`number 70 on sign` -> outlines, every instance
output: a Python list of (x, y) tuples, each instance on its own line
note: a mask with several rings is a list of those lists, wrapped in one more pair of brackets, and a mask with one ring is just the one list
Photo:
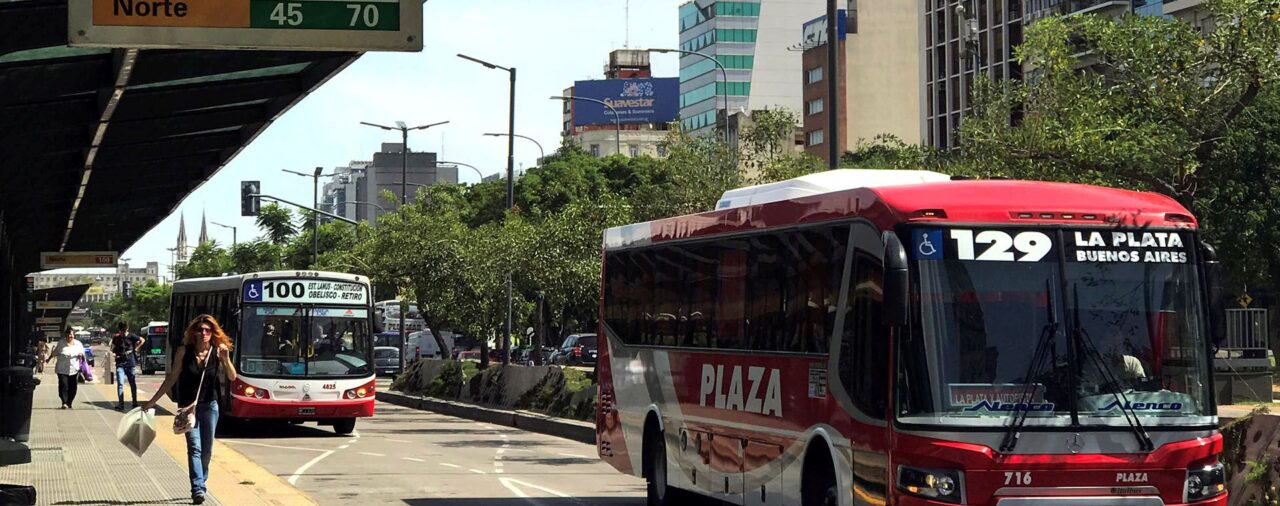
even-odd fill
[(250, 24), (254, 28), (353, 30), (396, 31), (400, 29), (399, 1), (314, 1), (251, 0)]

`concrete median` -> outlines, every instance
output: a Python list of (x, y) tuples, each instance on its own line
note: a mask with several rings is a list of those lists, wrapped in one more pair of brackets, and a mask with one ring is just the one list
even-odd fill
[(430, 411), (450, 416), (521, 429), (527, 431), (559, 437), (588, 444), (595, 444), (595, 427), (592, 423), (549, 416), (533, 412), (495, 408), (466, 403), (407, 394), (391, 391), (382, 391), (376, 393), (379, 401), (415, 409)]

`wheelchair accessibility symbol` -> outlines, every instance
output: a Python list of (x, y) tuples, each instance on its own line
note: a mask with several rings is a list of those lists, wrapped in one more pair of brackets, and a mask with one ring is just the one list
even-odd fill
[(942, 230), (933, 230), (918, 230), (913, 235), (913, 256), (917, 259), (943, 259), (942, 240)]
[(251, 282), (245, 285), (244, 300), (258, 302), (262, 301), (262, 288), (260, 280), (259, 281)]

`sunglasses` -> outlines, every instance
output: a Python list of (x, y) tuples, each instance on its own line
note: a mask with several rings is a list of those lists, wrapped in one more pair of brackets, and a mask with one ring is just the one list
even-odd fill
[(212, 333), (213, 329), (209, 327), (200, 327), (200, 329), (199, 329), (201, 333)]

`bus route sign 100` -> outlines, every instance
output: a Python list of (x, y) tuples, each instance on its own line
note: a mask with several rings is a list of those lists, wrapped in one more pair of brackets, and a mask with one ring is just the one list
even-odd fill
[(422, 2), (418, 0), (222, 0), (215, 2), (184, 0), (70, 0), (68, 12), (69, 40), (71, 46), (149, 48), (274, 49), (353, 51), (420, 51), (422, 47)]
[(342, 304), (346, 305), (355, 304), (362, 305), (367, 304), (368, 297), (367, 288), (362, 284), (346, 282), (310, 279), (286, 279), (282, 280), (255, 280), (244, 283), (243, 302), (317, 303)]

